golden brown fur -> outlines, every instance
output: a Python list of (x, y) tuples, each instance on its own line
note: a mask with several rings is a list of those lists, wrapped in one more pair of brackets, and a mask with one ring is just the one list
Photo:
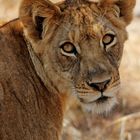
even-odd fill
[[(24, 32), (24, 38), (33, 63), (37, 73), (46, 87), (49, 93), (54, 94), (59, 101), (58, 109), (62, 108), (57, 111), (62, 113), (62, 114), (57, 117), (61, 120), (63, 119), (63, 113), (67, 104), (69, 95), (75, 96), (82, 106), (87, 108), (90, 111), (98, 113), (106, 113), (113, 108), (117, 101), (116, 97), (120, 83), (119, 71), (118, 71), (123, 51), (123, 45), (127, 37), (126, 27), (130, 22), (132, 18), (132, 12), (135, 4), (135, 0), (100, 0), (99, 2), (95, 2), (83, 0), (77, 0), (62, 2), (55, 4), (49, 1), (41, 0), (23, 0), (20, 9), (20, 26)], [(47, 109), (52, 111), (51, 104), (47, 104)], [(54, 126), (58, 131), (61, 127)], [(57, 121), (54, 117), (53, 124)], [(55, 104), (55, 99), (51, 98)], [(50, 138), (54, 136), (49, 136)], [(60, 131), (57, 133), (60, 134)]]
[(0, 27), (0, 127), (0, 139), (3, 140), (58, 140), (60, 136), (62, 124), (63, 115), (63, 111), (64, 101), (66, 96), (61, 97), (48, 91), (40, 79), (37, 75), (35, 71), (26, 45), (23, 36), (23, 30), (21, 22), (17, 19), (16, 19)]

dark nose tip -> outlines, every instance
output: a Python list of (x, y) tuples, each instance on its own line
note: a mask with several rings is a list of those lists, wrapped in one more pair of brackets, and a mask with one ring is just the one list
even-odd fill
[(95, 89), (102, 92), (106, 89), (107, 85), (111, 80), (112, 79), (108, 79), (108, 80), (102, 82), (92, 83), (88, 83), (88, 85), (94, 89)]

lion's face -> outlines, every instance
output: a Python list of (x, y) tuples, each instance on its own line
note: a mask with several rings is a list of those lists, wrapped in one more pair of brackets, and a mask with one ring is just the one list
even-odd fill
[[(112, 13), (109, 11), (100, 10), (100, 7), (93, 3), (86, 3), (79, 6), (73, 6), (69, 7), (64, 10), (62, 15), (55, 19), (51, 18), (43, 20), (43, 25), (41, 39), (39, 43), (33, 44), (35, 48), (39, 47), (42, 48), (39, 57), (42, 63), (47, 79), (51, 84), (52, 87), (59, 93), (74, 94), (81, 103), (88, 109), (98, 113), (108, 112), (113, 108), (117, 101), (116, 97), (120, 86), (119, 67), (123, 51), (123, 44), (127, 37), (125, 29), (124, 22), (120, 21), (118, 16), (120, 11), (114, 6), (110, 6), (116, 10)], [(112, 19), (108, 16), (112, 15)]]

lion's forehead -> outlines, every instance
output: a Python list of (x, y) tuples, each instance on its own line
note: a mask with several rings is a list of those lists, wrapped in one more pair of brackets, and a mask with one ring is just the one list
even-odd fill
[(94, 4), (90, 6), (86, 5), (81, 5), (78, 7), (71, 7), (66, 10), (64, 15), (68, 20), (68, 17), (70, 21), (71, 19), (71, 23), (72, 21), (75, 25), (79, 25), (83, 24), (86, 25), (90, 25), (96, 22), (100, 15), (100, 11), (95, 4)]
[(90, 7), (88, 6), (74, 7), (70, 9), (66, 9), (69, 11), (72, 11), (67, 14), (67, 12), (66, 10), (64, 16), (64, 20), (63, 18), (64, 23), (63, 28), (68, 30), (66, 31), (71, 39), (73, 35), (74, 36), (76, 37), (73, 37), (81, 41), (86, 36), (88, 36), (101, 39), (103, 33), (108, 29), (106, 26), (106, 24), (109, 22), (104, 18), (106, 17), (101, 16), (100, 12), (95, 4), (94, 4)]
[(66, 41), (67, 39), (71, 41), (71, 42), (75, 42), (79, 43), (84, 42), (87, 40), (89, 41), (94, 39), (96, 40), (100, 40), (104, 34), (108, 29), (109, 28), (104, 27), (104, 25), (98, 22), (90, 25), (85, 26), (87, 25), (81, 25), (83, 24), (79, 25), (81, 24), (75, 26), (75, 25), (68, 26), (70, 27), (66, 29), (69, 31), (66, 31), (65, 38), (66, 36)]

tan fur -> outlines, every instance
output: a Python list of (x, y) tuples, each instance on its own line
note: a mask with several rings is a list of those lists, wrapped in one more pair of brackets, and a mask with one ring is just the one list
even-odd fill
[[(116, 95), (117, 95), (120, 82), (119, 72), (118, 70), (120, 63), (123, 51), (123, 44), (127, 38), (127, 34), (125, 28), (130, 22), (132, 18), (132, 12), (135, 4), (135, 0), (102, 0), (94, 2), (90, 1), (80, 0), (74, 0), (72, 1), (68, 0), (65, 2), (54, 4), (49, 1), (37, 0), (23, 0), (20, 10), (20, 18), (23, 24), (26, 39), (29, 41), (33, 49), (33, 50), (40, 60), (42, 64), (43, 72), (46, 76), (46, 80), (43, 81), (48, 85), (48, 89), (59, 94), (69, 94), (67, 95), (75, 94), (82, 103), (82, 105), (88, 109), (98, 113), (107, 112), (112, 109), (112, 108), (116, 102)], [(99, 97), (101, 94), (87, 85), (87, 81), (92, 81), (94, 84), (107, 79), (111, 76), (111, 80), (109, 83), (105, 92), (104, 91), (105, 96), (112, 97), (110, 101), (106, 103), (100, 104), (93, 103), (89, 104), (91, 102)], [(117, 39), (117, 44), (107, 53), (103, 51), (100, 45), (100, 41), (105, 33), (111, 31), (115, 32)], [(66, 41), (73, 43), (76, 48), (80, 54), (77, 58), (77, 60), (74, 58), (63, 56), (60, 52), (60, 44)], [(42, 24), (42, 30), (40, 38), (39, 33), (36, 29), (37, 24), (36, 17), (44, 17)], [(50, 87), (50, 83), (54, 83), (52, 87)], [(87, 102), (88, 104), (83, 104)], [(41, 76), (41, 72), (39, 75)]]
[[(130, 22), (132, 18), (132, 12), (135, 4), (135, 0), (101, 0), (97, 2), (82, 0), (75, 0), (54, 4), (47, 0), (23, 0), (20, 9), (20, 20), (23, 27), (25, 39), (28, 46), (29, 51), (37, 73), (40, 77), (50, 92), (60, 97), (63, 110), (64, 111), (66, 107), (68, 99), (70, 95), (74, 95), (81, 103), (85, 107), (93, 112), (99, 113), (105, 113), (109, 111), (113, 108), (117, 101), (116, 97), (120, 83), (119, 71), (118, 71), (123, 51), (123, 45), (127, 37), (126, 27)], [(106, 87), (106, 91), (103, 91), (104, 96), (110, 97), (108, 101), (100, 103), (96, 102), (101, 96), (101, 92), (97, 91), (96, 89), (89, 86), (89, 83), (100, 83), (109, 79), (110, 80)], [(107, 51), (105, 49), (101, 44), (103, 38), (107, 32), (114, 32), (118, 42)], [(69, 42), (73, 44), (76, 48), (78, 55), (73, 57), (63, 55), (61, 52), (61, 45), (65, 42)], [(100, 84), (99, 88), (102, 88), (104, 85)], [(64, 116), (57, 116), (62, 118)], [(48, 106), (49, 109), (49, 103)]]

